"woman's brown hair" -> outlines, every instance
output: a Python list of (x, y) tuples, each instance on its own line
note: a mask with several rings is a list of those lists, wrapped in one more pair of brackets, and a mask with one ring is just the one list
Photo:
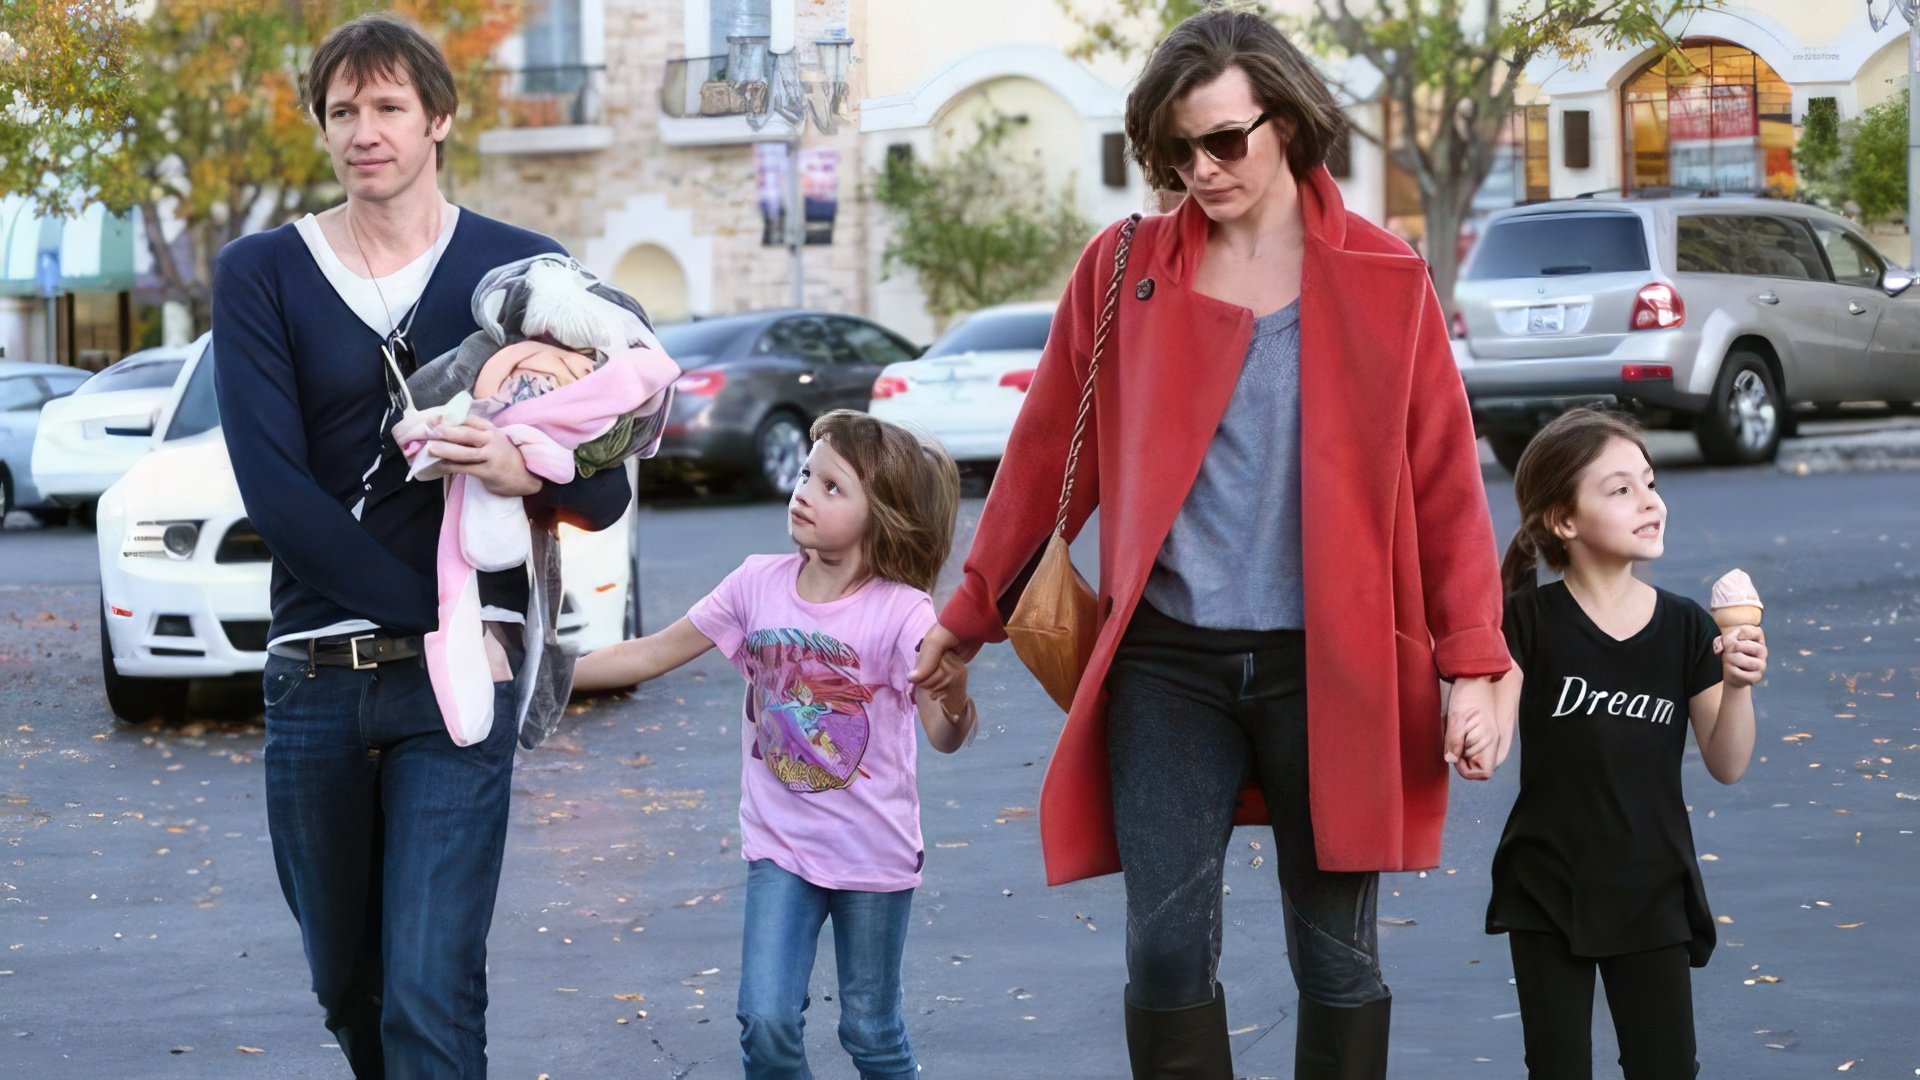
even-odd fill
[[(381, 11), (360, 16), (332, 31), (312, 55), (305, 82), (308, 109), (324, 132), (326, 125), (326, 96), (336, 76), (344, 76), (356, 91), (375, 78), (413, 86), (418, 95), (431, 128), (443, 118), (454, 116), (458, 107), (458, 93), (453, 75), (440, 47), (422, 31), (399, 16)], [(444, 164), (445, 142), (436, 147), (436, 164)]]
[(1551, 421), (1530, 441), (1515, 468), (1514, 491), (1522, 522), (1503, 558), (1501, 569), (1502, 585), (1508, 594), (1537, 585), (1537, 562), (1542, 561), (1558, 573), (1568, 566), (1568, 551), (1553, 528), (1575, 512), (1581, 475), (1615, 438), (1631, 442), (1652, 465), (1639, 425), (1624, 414), (1597, 408), (1577, 408)]
[(960, 485), (957, 465), (938, 440), (860, 412), (839, 409), (821, 416), (811, 428), (811, 439), (828, 443), (850, 465), (866, 491), (870, 521), (862, 542), (862, 555), (872, 574), (932, 593), (951, 551), (956, 525)]
[(1154, 47), (1126, 103), (1124, 126), (1131, 153), (1153, 187), (1173, 191), (1186, 190), (1171, 163), (1173, 105), (1193, 89), (1213, 81), (1235, 65), (1246, 74), (1263, 109), (1292, 129), (1285, 150), (1294, 177), (1301, 180), (1324, 162), (1347, 123), (1325, 80), (1309, 61), (1272, 23), (1252, 12), (1216, 6), (1185, 19)]

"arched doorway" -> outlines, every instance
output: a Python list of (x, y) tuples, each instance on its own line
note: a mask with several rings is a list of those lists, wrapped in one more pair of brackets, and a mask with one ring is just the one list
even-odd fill
[(1054, 89), (1036, 80), (1022, 77), (1006, 77), (984, 82), (955, 97), (935, 122), (936, 154), (956, 153), (977, 141), (980, 124), (998, 114), (1015, 121), (1000, 149), (1004, 160), (1030, 163), (1049, 192), (1073, 185), (1084, 163), (1074, 149), (1083, 143), (1084, 121), (1072, 105)]
[(629, 249), (617, 263), (612, 276), (612, 284), (639, 300), (656, 325), (686, 321), (692, 315), (687, 278), (679, 262), (669, 251), (657, 244), (645, 243)]
[(1630, 189), (1666, 188), (1793, 193), (1795, 183), (1792, 155), (1796, 134), (1791, 114), (1792, 90), (1773, 68), (1749, 49), (1719, 39), (1690, 39), (1672, 52), (1657, 58), (1626, 81), (1621, 90), (1624, 137), (1624, 186)]

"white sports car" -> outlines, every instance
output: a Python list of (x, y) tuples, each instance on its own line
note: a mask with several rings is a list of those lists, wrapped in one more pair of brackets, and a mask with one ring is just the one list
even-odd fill
[(1055, 307), (1052, 303), (1013, 303), (978, 310), (950, 328), (917, 359), (888, 365), (874, 383), (869, 412), (879, 418), (916, 427), (939, 437), (951, 455), (963, 465), (994, 467), (1000, 461), (1044, 348)]
[[(252, 674), (265, 667), (271, 555), (246, 517), (221, 432), (214, 394), (211, 348), (200, 347), (189, 360), (183, 377), (162, 409), (146, 454), (99, 498), (97, 532), (102, 584), (101, 661), (110, 707), (116, 716), (130, 721), (179, 716), (185, 708), (190, 680)], [(596, 534), (562, 526), (564, 602), (558, 629), (562, 643), (576, 652), (598, 648), (639, 633), (639, 600), (635, 566), (635, 515), (631, 509), (615, 526)]]
[(131, 355), (92, 375), (71, 395), (49, 402), (42, 408), (34, 438), (31, 465), (34, 482), (43, 496), (60, 505), (81, 508), (97, 499), (147, 452), (167, 403), (173, 398), (187, 364), (204, 351), (210, 335), (204, 335), (186, 347), (149, 349)]

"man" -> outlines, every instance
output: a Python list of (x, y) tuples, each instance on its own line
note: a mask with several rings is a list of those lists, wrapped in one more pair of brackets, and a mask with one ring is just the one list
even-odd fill
[[(400, 408), (399, 380), (415, 365), (455, 347), (474, 330), (470, 297), (486, 270), (526, 256), (562, 250), (553, 241), (448, 204), (436, 175), (457, 103), (453, 77), (438, 47), (414, 27), (389, 15), (368, 15), (339, 28), (314, 53), (305, 86), (347, 201), (317, 216), (233, 242), (219, 256), (212, 296), (217, 395), (233, 466), (250, 518), (274, 555), (269, 657), (264, 675), (268, 817), (279, 879), (299, 926), (325, 1020), (358, 1077), (484, 1077), (485, 948), (504, 849), (517, 711), (510, 681), (497, 683), (494, 730), (475, 746), (455, 747), (443, 723), (419, 652), (436, 619), (435, 549), (442, 515), (442, 485), (405, 480), (406, 464), (387, 433)], [(618, 520), (632, 497), (623, 469), (544, 491), (509, 441), (480, 420), (451, 431), (439, 455), (495, 493), (525, 496), (529, 510), (601, 529)], [(489, 621), (521, 622), (529, 594), (525, 572), (512, 571), (481, 583)]]

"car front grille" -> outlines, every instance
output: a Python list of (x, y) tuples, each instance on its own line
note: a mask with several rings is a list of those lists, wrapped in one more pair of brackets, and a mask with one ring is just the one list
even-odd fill
[(221, 622), (221, 627), (231, 645), (237, 650), (245, 652), (261, 652), (267, 649), (269, 622), (262, 620), (233, 620)]
[(217, 563), (271, 562), (271, 555), (264, 541), (248, 520), (243, 518), (230, 527), (221, 542), (214, 558)]

